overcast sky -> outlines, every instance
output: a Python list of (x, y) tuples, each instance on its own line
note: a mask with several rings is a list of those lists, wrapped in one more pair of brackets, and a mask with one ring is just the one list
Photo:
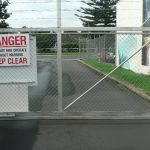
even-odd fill
[[(8, 7), (8, 12), (12, 13), (11, 17), (5, 21), (9, 23), (10, 27), (14, 27), (14, 28), (18, 27), (20, 28), (24, 26), (31, 27), (56, 27), (57, 23), (57, 6), (56, 1), (58, 0), (10, 0), (10, 4), (11, 3)], [(80, 20), (73, 14), (77, 13), (76, 9), (77, 10), (84, 4), (80, 2), (80, 0), (62, 0), (62, 26), (65, 27), (78, 27), (82, 26), (82, 24)]]

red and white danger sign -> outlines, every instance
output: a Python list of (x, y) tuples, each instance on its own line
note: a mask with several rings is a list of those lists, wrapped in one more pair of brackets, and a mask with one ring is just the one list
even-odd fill
[(19, 66), (30, 65), (30, 54), (29, 39), (29, 35), (27, 34), (3, 34), (1, 35), (0, 36), (0, 66)]

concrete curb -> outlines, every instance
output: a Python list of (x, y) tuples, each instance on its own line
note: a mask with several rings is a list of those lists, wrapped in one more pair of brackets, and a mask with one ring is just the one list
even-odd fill
[[(144, 93), (140, 90), (136, 88), (130, 84), (124, 82), (114, 77), (110, 76), (109, 77), (110, 79), (124, 86), (130, 90), (143, 98), (144, 98), (147, 103), (146, 105), (150, 107), (150, 96)], [(78, 59), (79, 62), (83, 64), (97, 72), (103, 74), (101, 75), (106, 75), (106, 74), (99, 70), (95, 68), (88, 64), (87, 64), (80, 59), (79, 61)]]
[(0, 120), (111, 120), (109, 121), (114, 120), (150, 120), (150, 112), (141, 112), (123, 111), (124, 112), (116, 111), (118, 112), (112, 111), (105, 111), (107, 112), (101, 111), (97, 111), (95, 112), (60, 112), (42, 113), (37, 113), (39, 112), (31, 113), (25, 113), (17, 114), (15, 115), (17, 116), (13, 117), (0, 118)]

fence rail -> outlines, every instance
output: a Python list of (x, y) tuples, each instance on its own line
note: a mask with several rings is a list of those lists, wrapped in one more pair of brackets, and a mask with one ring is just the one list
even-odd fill
[[(56, 27), (52, 27), (48, 28), (4, 28), (2, 29), (1, 27), (0, 31), (1, 33), (10, 32), (18, 33), (19, 32), (40, 32), (38, 33), (43, 32), (47, 32), (45, 33), (50, 32), (51, 34), (53, 30), (55, 32), (59, 30), (60, 31), (63, 33), (64, 32), (71, 32), (71, 31), (80, 33), (80, 31), (88, 32), (93, 31), (99, 32), (103, 31), (107, 31), (111, 32), (116, 31), (128, 31), (130, 33), (134, 31), (145, 31), (150, 32), (150, 27), (61, 27), (61, 29)], [(98, 32), (97, 34), (99, 34)]]

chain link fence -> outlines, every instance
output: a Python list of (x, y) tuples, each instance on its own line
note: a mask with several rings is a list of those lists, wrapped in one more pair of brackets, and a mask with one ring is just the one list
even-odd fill
[(29, 87), (29, 110), (32, 112), (38, 111), (41, 112), (48, 112), (57, 111), (58, 105), (58, 80), (57, 61), (57, 37), (56, 33), (34, 33), (30, 35), (36, 37), (36, 41), (37, 63), (37, 73), (38, 85), (35, 87)]
[[(149, 37), (149, 33), (135, 32), (109, 32), (96, 32), (94, 33), (90, 32), (79, 34), (65, 34), (61, 36), (70, 36), (69, 37), (68, 45), (71, 40), (71, 43), (78, 44), (79, 51), (76, 51), (76, 59), (75, 59), (75, 54), (69, 55), (70, 60), (67, 61), (65, 60), (62, 61), (63, 69), (63, 74), (68, 77), (63, 79), (63, 106), (66, 111), (82, 112), (101, 111), (142, 111), (149, 111), (149, 103), (146, 98), (142, 98), (143, 94), (149, 95), (149, 86), (150, 81), (149, 76), (150, 67), (148, 64), (150, 56), (149, 55), (149, 46), (148, 42), (144, 47), (142, 46), (148, 41)], [(106, 76), (110, 73), (111, 72), (110, 76)], [(147, 97), (149, 100), (149, 96)]]
[[(36, 37), (36, 45), (33, 45), (37, 55), (37, 76), (38, 84), (33, 86), (31, 85), (27, 86), (23, 84), (18, 84), (18, 82), (10, 83), (13, 84), (13, 90), (8, 88), (6, 93), (3, 87), (10, 85), (2, 83), (1, 79), (1, 93), (2, 101), (7, 100), (7, 91), (11, 91), (13, 92), (12, 97), (15, 97), (16, 93), (19, 93), (20, 100), (24, 106), (23, 95), (28, 95), (29, 103), (29, 112), (38, 112), (43, 113), (58, 112), (58, 106), (60, 101), (62, 100), (62, 108), (64, 112), (132, 112), (149, 112), (150, 108), (149, 96), (150, 94), (150, 80), (149, 76), (150, 70), (150, 48), (149, 44), (150, 38), (149, 29), (146, 33), (139, 29), (136, 31), (131, 31), (115, 29), (105, 31), (100, 29), (96, 31), (87, 28), (87, 31), (67, 31), (65, 28), (61, 35), (61, 41), (56, 40), (59, 33), (56, 29), (44, 31), (40, 30), (30, 31), (35, 29), (21, 29), (25, 31), (20, 31), (20, 34), (25, 33), (29, 33), (30, 37)], [(5, 79), (7, 78), (10, 80), (14, 78), (14, 67), (8, 67), (9, 74), (6, 78), (5, 67), (1, 67), (0, 75)], [(57, 47), (59, 42), (62, 42), (61, 57), (58, 57), (58, 49)], [(62, 80), (62, 84), (58, 84), (60, 79)], [(14, 90), (19, 88), (22, 92)], [(62, 98), (60, 94), (60, 88), (62, 91)], [(62, 72), (58, 69), (62, 66)], [(24, 92), (28, 87), (28, 93)], [(17, 111), (16, 107), (20, 107), (19, 105), (14, 107)], [(30, 58), (34, 57), (32, 53)], [(61, 78), (57, 77), (61, 74)], [(4, 34), (7, 34), (6, 30)]]

